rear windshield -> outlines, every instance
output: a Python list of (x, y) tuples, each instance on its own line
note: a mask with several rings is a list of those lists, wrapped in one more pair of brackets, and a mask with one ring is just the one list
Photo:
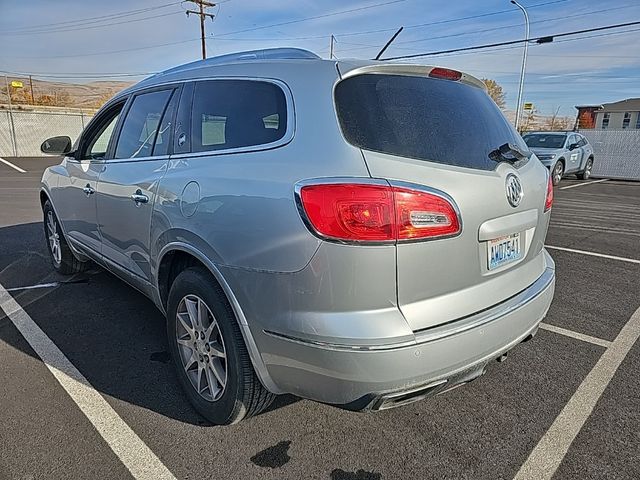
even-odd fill
[(475, 169), (492, 170), (498, 165), (487, 154), (506, 143), (512, 143), (527, 151), (523, 140), (507, 121), (498, 107), (482, 89), (453, 81), (414, 76), (375, 74), (364, 74), (348, 78), (338, 84), (335, 89), (335, 104), (341, 128), (348, 142), (363, 149), (422, 160)]
[(551, 134), (528, 134), (523, 137), (528, 147), (535, 148), (552, 148), (557, 149), (563, 147), (566, 139), (566, 135)]

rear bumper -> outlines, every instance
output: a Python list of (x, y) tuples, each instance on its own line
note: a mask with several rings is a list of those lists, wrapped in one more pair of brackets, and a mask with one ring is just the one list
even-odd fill
[(448, 324), (415, 333), (414, 339), (374, 346), (354, 345), (337, 345), (292, 338), (268, 332), (261, 333), (260, 342), (267, 353), (263, 358), (270, 376), (281, 390), (321, 402), (339, 405), (355, 410), (388, 408), (438, 393), (470, 380), (482, 374), (488, 362), (499, 357), (534, 334), (547, 312), (553, 297), (555, 284), (555, 271), (553, 263), (549, 256), (544, 273), (528, 288), (511, 298), (484, 311)]

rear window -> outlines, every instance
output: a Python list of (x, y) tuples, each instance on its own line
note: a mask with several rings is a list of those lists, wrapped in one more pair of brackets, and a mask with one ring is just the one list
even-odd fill
[(497, 164), (487, 156), (493, 150), (506, 143), (512, 143), (527, 151), (526, 146), (519, 135), (507, 121), (498, 107), (482, 89), (452, 81), (413, 76), (373, 74), (364, 74), (345, 79), (336, 86), (335, 97), (336, 108), (341, 128), (348, 142), (363, 149), (422, 160), (475, 169), (494, 170)]
[(552, 148), (557, 149), (563, 147), (566, 139), (566, 135), (550, 134), (529, 134), (524, 136), (524, 140), (528, 147), (535, 148)]

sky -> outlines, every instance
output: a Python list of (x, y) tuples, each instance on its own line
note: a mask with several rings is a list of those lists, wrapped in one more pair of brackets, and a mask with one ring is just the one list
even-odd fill
[[(223, 0), (209, 10), (216, 18), (206, 22), (208, 56), (250, 49), (288, 46), (308, 49), (325, 58), (329, 57), (330, 35), (335, 35), (335, 55), (339, 58), (372, 58), (401, 25), (404, 29), (385, 55), (394, 56), (437, 51), (524, 38), (524, 18), (522, 12), (507, 0), (322, 0)], [(196, 16), (186, 16), (185, 11), (196, 7), (193, 3), (167, 0), (105, 1), (77, 0), (32, 0), (28, 2), (0, 0), (0, 73), (9, 72), (31, 74), (44, 80), (63, 80), (78, 83), (108, 79), (138, 80), (149, 74), (200, 58), (199, 22)], [(549, 115), (559, 108), (559, 115), (575, 116), (574, 105), (599, 104), (640, 96), (640, 25), (556, 39), (552, 44), (530, 44), (523, 101), (533, 102), (540, 114)], [(529, 13), (532, 37), (640, 20), (640, 0), (520, 0)], [(494, 78), (506, 91), (507, 108), (515, 109), (523, 47), (519, 44), (480, 51), (464, 52), (413, 59), (409, 62), (450, 67), (479, 77)]]

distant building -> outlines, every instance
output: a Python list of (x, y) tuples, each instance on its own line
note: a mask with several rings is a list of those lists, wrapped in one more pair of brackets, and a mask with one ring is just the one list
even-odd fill
[(574, 107), (578, 110), (578, 114), (576, 120), (576, 125), (578, 129), (594, 129), (596, 122), (596, 113), (603, 105), (585, 105), (583, 106), (578, 106)]
[(640, 98), (633, 98), (612, 103), (600, 105), (587, 105), (574, 107), (578, 110), (576, 125), (579, 129), (640, 129)]

